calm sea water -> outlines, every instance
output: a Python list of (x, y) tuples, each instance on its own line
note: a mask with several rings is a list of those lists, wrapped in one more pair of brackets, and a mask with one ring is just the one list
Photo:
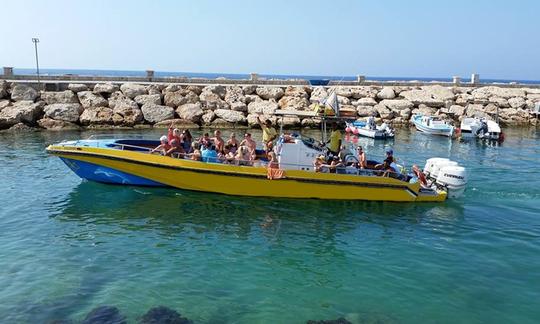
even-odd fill
[[(43, 149), (51, 142), (88, 136), (92, 132), (0, 134), (0, 317), (2, 323), (45, 323), (57, 319), (81, 320), (93, 308), (102, 305), (115, 305), (132, 323), (152, 306), (164, 305), (199, 323), (303, 323), (309, 319), (333, 319), (343, 316), (355, 323), (538, 323), (540, 318), (540, 135), (535, 129), (507, 130), (506, 142), (497, 147), (474, 142), (463, 143), (402, 130), (394, 142), (385, 143), (361, 140), (370, 157), (381, 157), (385, 145), (392, 145), (397, 157), (406, 164), (421, 163), (431, 156), (450, 157), (465, 165), (470, 173), (470, 185), (463, 198), (443, 203), (417, 203), (343, 202), (232, 197), (170, 189), (155, 189), (104, 185), (80, 180), (57, 158), (47, 156)], [(159, 132), (148, 131), (143, 134), (159, 136)]]
[[(41, 75), (60, 75), (71, 74), (83, 76), (105, 76), (114, 77), (116, 76), (143, 77), (147, 76), (145, 71), (119, 70), (101, 70), (79, 69), (40, 69)], [(213, 79), (223, 77), (230, 79), (249, 79), (250, 74), (228, 73), (207, 73), (185, 72), (155, 71), (155, 77), (175, 77), (204, 78)], [(357, 76), (331, 76), (309, 75), (290, 75), (268, 74), (260, 74), (260, 76), (265, 78), (290, 79), (297, 79), (318, 80), (323, 79), (341, 81), (357, 81)], [(452, 82), (452, 77), (391, 77), (367, 76), (367, 80), (372, 81), (417, 81), (430, 82), (434, 81), (439, 82)], [(496, 79), (481, 79), (481, 82), (490, 83), (508, 83), (515, 82), (523, 84), (540, 84), (538, 80), (497, 79)], [(26, 68), (15, 68), (13, 73), (28, 75), (36, 74), (36, 69)], [(464, 75), (461, 80), (465, 81), (470, 78)]]

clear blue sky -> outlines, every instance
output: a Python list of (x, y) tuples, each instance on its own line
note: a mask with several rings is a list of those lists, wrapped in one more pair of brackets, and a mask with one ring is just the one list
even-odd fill
[(35, 66), (32, 37), (39, 37), (40, 64), (44, 68), (139, 70), (151, 69), (163, 71), (287, 74), (435, 77), (466, 76), (475, 71), (484, 78), (540, 79), (540, 1), (530, 0), (455, 0), (451, 1), (405, 0), (368, 1), (358, 0), (311, 1), (275, 0), (270, 1), (202, 0), (193, 1), (155, 0), (139, 1), (71, 0), (19, 0), (1, 2), (0, 66), (31, 67)]

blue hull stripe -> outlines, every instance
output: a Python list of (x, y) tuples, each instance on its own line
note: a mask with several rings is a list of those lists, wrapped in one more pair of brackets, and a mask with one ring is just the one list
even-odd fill
[(81, 178), (102, 183), (127, 185), (144, 186), (155, 186), (164, 187), (164, 184), (141, 177), (130, 174), (114, 169), (102, 166), (87, 162), (71, 159), (61, 157), (61, 160), (75, 173)]

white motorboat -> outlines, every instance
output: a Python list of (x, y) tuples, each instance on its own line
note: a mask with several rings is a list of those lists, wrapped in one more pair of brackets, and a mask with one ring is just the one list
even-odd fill
[(374, 117), (368, 117), (366, 122), (357, 121), (353, 122), (348, 122), (346, 125), (346, 132), (365, 137), (376, 139), (383, 139), (394, 138), (394, 130), (385, 123), (380, 125), (376, 125)]
[(419, 114), (413, 115), (412, 120), (417, 130), (426, 133), (434, 135), (439, 135), (451, 137), (454, 133), (454, 126), (449, 123), (449, 122), (442, 120), (437, 117), (431, 116), (426, 116)]
[(502, 139), (501, 133), (502, 135), (501, 129), (498, 123), (494, 121), (483, 118), (473, 118), (464, 118), (461, 123), (460, 129), (462, 138), (474, 138), (490, 140), (498, 141), (498, 140)]

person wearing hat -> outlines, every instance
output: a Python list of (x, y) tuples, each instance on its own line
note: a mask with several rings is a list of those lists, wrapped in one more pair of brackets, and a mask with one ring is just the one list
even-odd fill
[(323, 165), (324, 167), (325, 165), (325, 156), (323, 155), (319, 155), (315, 160), (313, 164), (315, 172), (322, 172)]
[(394, 157), (393, 156), (393, 151), (391, 148), (387, 148), (386, 151), (386, 157), (381, 164), (377, 164), (375, 167), (375, 169), (379, 170), (391, 167), (391, 166), (395, 161)]
[(160, 145), (153, 149), (150, 153), (160, 152), (160, 153), (164, 155), (168, 152), (167, 151), (171, 149), (171, 144), (170, 146), (168, 140), (167, 136), (164, 135), (160, 137)]

